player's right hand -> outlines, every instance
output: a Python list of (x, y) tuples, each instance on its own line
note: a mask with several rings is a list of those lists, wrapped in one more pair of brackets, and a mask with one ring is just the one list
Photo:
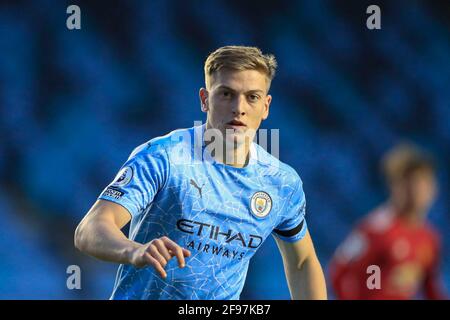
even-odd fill
[(141, 268), (149, 265), (154, 267), (157, 272), (164, 278), (166, 278), (167, 274), (164, 269), (170, 259), (176, 256), (180, 268), (185, 268), (185, 258), (191, 255), (190, 251), (180, 246), (172, 240), (165, 236), (162, 237), (155, 239), (138, 247), (131, 252), (130, 263), (136, 267)]

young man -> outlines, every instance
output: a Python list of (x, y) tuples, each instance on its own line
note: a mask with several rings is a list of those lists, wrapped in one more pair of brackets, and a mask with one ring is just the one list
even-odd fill
[[(359, 223), (357, 227), (342, 245), (338, 248), (330, 265), (330, 275), (335, 293), (338, 299), (411, 299), (416, 298), (418, 293), (423, 293), (427, 299), (441, 299), (445, 297), (438, 281), (439, 243), (438, 234), (426, 222), (426, 216), (432, 203), (435, 198), (437, 187), (432, 163), (424, 153), (412, 146), (402, 145), (388, 153), (383, 162), (384, 171), (390, 188), (390, 198), (388, 202), (375, 210)], [(379, 286), (375, 286), (376, 280), (369, 286), (367, 279), (375, 274), (369, 266), (376, 266), (379, 271)]]
[[(276, 59), (254, 47), (226, 46), (210, 54), (205, 63), (205, 88), (200, 88), (201, 109), (208, 114), (206, 124), (188, 129), (177, 130), (165, 136), (153, 139), (135, 149), (114, 180), (104, 191), (77, 228), (75, 235), (75, 245), (80, 251), (103, 260), (121, 263), (111, 299), (238, 299), (243, 287), (250, 259), (268, 236), (274, 235), (282, 255), (292, 299), (326, 299), (326, 288), (321, 267), (305, 222), (305, 198), (300, 177), (292, 168), (282, 163), (252, 141), (261, 121), (268, 117), (271, 98), (268, 91), (276, 69)], [(131, 220), (129, 240), (120, 230)]]

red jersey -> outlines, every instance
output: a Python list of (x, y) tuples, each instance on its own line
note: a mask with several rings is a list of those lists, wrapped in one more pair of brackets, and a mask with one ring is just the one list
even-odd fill
[[(419, 293), (423, 293), (426, 299), (445, 299), (438, 277), (439, 253), (440, 241), (437, 233), (427, 223), (414, 225), (397, 216), (387, 207), (381, 207), (368, 215), (338, 248), (330, 264), (330, 275), (335, 294), (338, 299), (415, 299)], [(368, 267), (373, 265), (379, 267), (380, 277), (379, 285), (375, 288), (366, 284), (373, 273), (373, 269)]]

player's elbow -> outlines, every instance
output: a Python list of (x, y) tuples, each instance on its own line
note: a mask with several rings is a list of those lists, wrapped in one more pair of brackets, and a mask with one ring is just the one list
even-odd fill
[(86, 223), (85, 221), (81, 221), (77, 227), (74, 234), (74, 246), (79, 250), (83, 253), (86, 249)]
[(314, 254), (310, 254), (304, 257), (303, 257), (297, 261), (297, 269), (300, 270), (304, 269), (308, 267), (315, 267), (318, 265), (320, 265), (320, 263), (316, 255)]

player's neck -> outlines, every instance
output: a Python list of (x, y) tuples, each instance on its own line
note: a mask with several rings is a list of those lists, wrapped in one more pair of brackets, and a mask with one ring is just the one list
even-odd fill
[(403, 221), (407, 224), (411, 226), (418, 226), (423, 224), (424, 222), (425, 213), (421, 210), (398, 205), (392, 204), (392, 208), (395, 214)]
[[(246, 140), (245, 142), (241, 143), (232, 142), (228, 141), (223, 137), (217, 137), (208, 141), (204, 141), (207, 148), (210, 154), (216, 161), (233, 167), (242, 168), (248, 165), (250, 156), (250, 152), (251, 140)], [(205, 129), (211, 129), (208, 123)]]
[[(240, 145), (230, 149), (224, 148), (225, 150), (224, 155), (225, 153), (225, 160), (223, 163), (230, 166), (242, 168), (248, 165), (249, 159), (249, 151), (250, 149), (248, 145), (244, 144)], [(231, 157), (229, 156), (232, 155)]]
[(218, 148), (209, 148), (213, 144), (210, 142), (206, 142), (206, 146), (209, 150), (212, 157), (218, 162), (231, 166), (239, 168), (246, 167), (249, 161), (250, 151), (250, 147), (244, 144), (232, 147), (227, 148), (227, 144), (223, 144), (222, 152), (218, 152)]

